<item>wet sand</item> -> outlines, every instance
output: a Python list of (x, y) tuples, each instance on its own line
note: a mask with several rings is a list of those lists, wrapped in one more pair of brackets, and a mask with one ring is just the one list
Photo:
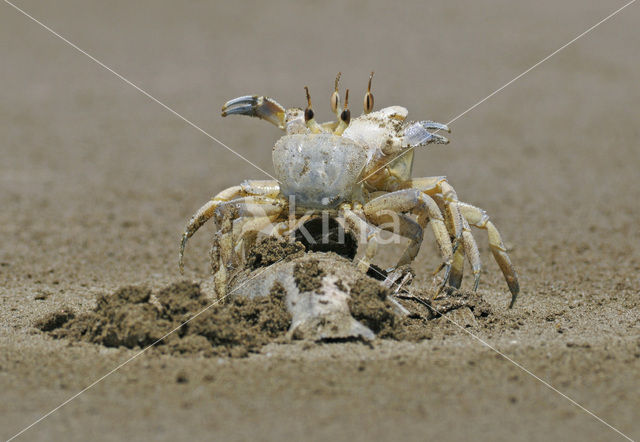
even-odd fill
[[(211, 195), (246, 178), (262, 179), (266, 176), (5, 4), (0, 5), (0, 134), (0, 232), (0, 437), (7, 439), (132, 356), (135, 350), (53, 339), (34, 328), (38, 319), (66, 305), (80, 312), (91, 311), (100, 295), (134, 283), (156, 290), (182, 279), (177, 270), (177, 245), (187, 219)], [(452, 124), (451, 145), (426, 148), (416, 154), (415, 176), (447, 175), (461, 199), (486, 209), (502, 232), (520, 276), (522, 292), (515, 309), (507, 310), (509, 293), (481, 231), (476, 231), (484, 266), (479, 292), (493, 310), (489, 320), (469, 331), (632, 438), (639, 439), (640, 333), (639, 291), (640, 249), (638, 89), (640, 8), (633, 5)], [(404, 4), (402, 8), (383, 2), (260, 5), (151, 2), (58, 2), (54, 5), (21, 0), (24, 9), (271, 174), (271, 147), (280, 133), (265, 122), (219, 117), (220, 105), (229, 98), (253, 93), (271, 95), (287, 106), (304, 106), (303, 85), (309, 85), (319, 119), (330, 118), (328, 100), (336, 71), (343, 71), (342, 86), (350, 88), (356, 114), (371, 68), (376, 71), (373, 87), (377, 106), (406, 105), (412, 118), (447, 122), (622, 5), (597, 2), (437, 2)], [(431, 338), (417, 343), (385, 340), (367, 344), (270, 344), (247, 358), (141, 355), (26, 432), (25, 440), (259, 439), (622, 440), (618, 434), (462, 330), (445, 324)], [(191, 240), (186, 257), (186, 279), (197, 282), (207, 279), (211, 224)], [(439, 259), (430, 234), (414, 266), (420, 283), (426, 284)]]

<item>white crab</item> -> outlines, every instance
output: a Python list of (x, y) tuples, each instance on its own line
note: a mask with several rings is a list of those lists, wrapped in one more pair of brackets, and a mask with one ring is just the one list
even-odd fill
[[(389, 212), (396, 213), (399, 224), (396, 233), (411, 240), (396, 266), (412, 263), (420, 248), (424, 229), (429, 222), (443, 258), (444, 277), (436, 295), (444, 285), (460, 288), (466, 254), (474, 275), (474, 291), (478, 285), (481, 265), (477, 245), (470, 231), (470, 225), (487, 230), (491, 250), (504, 275), (512, 296), (510, 306), (514, 305), (519, 289), (518, 279), (499, 234), (484, 210), (458, 200), (456, 193), (445, 177), (411, 178), (414, 149), (432, 143), (447, 144), (448, 140), (436, 132), (450, 130), (446, 125), (429, 121), (409, 122), (405, 120), (408, 112), (403, 106), (390, 106), (374, 112), (370, 78), (364, 101), (364, 114), (352, 120), (348, 106), (348, 89), (342, 109), (338, 92), (339, 73), (331, 99), (331, 107), (338, 120), (321, 124), (316, 122), (307, 89), (307, 107), (304, 111), (298, 108), (285, 109), (274, 100), (264, 96), (244, 96), (229, 101), (222, 107), (222, 116), (237, 114), (265, 119), (286, 132), (273, 147), (273, 160), (276, 180), (249, 180), (220, 192), (193, 215), (183, 235), (179, 257), (182, 272), (185, 243), (207, 220), (214, 216), (219, 227), (212, 255), (217, 292), (221, 296), (225, 291), (229, 270), (237, 264), (237, 253), (248, 233), (259, 231), (269, 225), (276, 225), (275, 233), (285, 234), (293, 228), (286, 220), (304, 213), (329, 213), (331, 217), (343, 220), (345, 227), (366, 241), (364, 256), (358, 262), (359, 270), (367, 272), (376, 251), (376, 237), (381, 229), (388, 230)], [(295, 201), (295, 212), (290, 214), (290, 201)]]

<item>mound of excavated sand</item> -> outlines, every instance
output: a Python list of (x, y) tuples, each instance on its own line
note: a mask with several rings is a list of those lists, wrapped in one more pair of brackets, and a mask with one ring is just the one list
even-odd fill
[(387, 339), (416, 341), (430, 338), (438, 314), (457, 314), (459, 320), (467, 321), (490, 314), (488, 305), (475, 295), (459, 293), (434, 302), (425, 300), (416, 303), (410, 299), (392, 300), (391, 292), (378, 280), (358, 272), (352, 262), (333, 253), (305, 252), (300, 243), (289, 244), (269, 238), (256, 245), (250, 254), (245, 267), (231, 281), (228, 298), (218, 301), (207, 297), (198, 284), (185, 281), (173, 284), (154, 293), (146, 287), (124, 287), (109, 295), (99, 296), (95, 309), (86, 313), (76, 314), (67, 308), (46, 315), (35, 326), (54, 337), (94, 343), (110, 347), (142, 348), (154, 344), (158, 351), (176, 354), (190, 354), (244, 356), (271, 342), (285, 342), (291, 339), (305, 339), (328, 342), (333, 341)]

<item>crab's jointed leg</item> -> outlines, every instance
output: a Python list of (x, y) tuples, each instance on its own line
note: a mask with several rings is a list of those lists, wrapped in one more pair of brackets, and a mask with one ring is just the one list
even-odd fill
[(449, 285), (454, 288), (459, 289), (461, 286), (463, 276), (464, 266), (464, 248), (460, 247), (454, 252), (450, 274), (449, 281)]
[(411, 263), (418, 254), (422, 244), (423, 238), (424, 227), (422, 226), (407, 215), (401, 214), (398, 219), (400, 223), (398, 233), (401, 236), (410, 240), (409, 244), (399, 259), (395, 267), (399, 267)]
[[(226, 290), (229, 268), (234, 267), (238, 264), (238, 258), (245, 259), (248, 250), (255, 242), (258, 233), (271, 223), (278, 217), (260, 216), (255, 218), (247, 217), (242, 217), (235, 220), (228, 224), (229, 220), (224, 219), (220, 221), (221, 227), (214, 236), (210, 253), (211, 268), (214, 279), (216, 290), (219, 296), (223, 296)], [(279, 234), (283, 226), (276, 225), (271, 233), (274, 234)]]
[(365, 216), (361, 209), (354, 210), (347, 205), (343, 205), (339, 210), (339, 216), (344, 218), (346, 226), (355, 233), (358, 238), (365, 241), (367, 245), (364, 256), (358, 262), (357, 267), (362, 273), (366, 273), (369, 269), (372, 260), (377, 249), (377, 242), (373, 239), (376, 237), (380, 230), (365, 220)]
[(234, 222), (241, 224), (252, 220), (268, 218), (275, 219), (283, 213), (286, 208), (286, 201), (266, 196), (246, 196), (222, 203), (217, 207), (215, 215), (221, 230), (217, 233), (218, 241), (218, 256), (219, 260), (218, 269), (214, 276), (216, 291), (219, 297), (225, 296), (229, 270), (233, 269), (237, 263), (234, 244)]
[(449, 228), (454, 239), (453, 244), (454, 250), (457, 250), (463, 234), (463, 217), (460, 211), (458, 198), (456, 193), (452, 186), (447, 182), (446, 177), (439, 176), (437, 177), (413, 178), (405, 183), (402, 187), (406, 189), (416, 189), (441, 202), (444, 207), (444, 212), (446, 215), (446, 219), (450, 225)]
[(250, 217), (244, 217), (236, 219), (233, 223), (233, 233), (234, 257), (243, 260), (250, 247), (254, 244), (258, 234), (260, 232), (268, 226), (273, 224), (277, 217), (277, 216), (259, 216), (254, 218)]
[(248, 180), (237, 186), (233, 186), (222, 191), (201, 207), (191, 218), (186, 227), (182, 237), (179, 253), (179, 268), (181, 273), (185, 272), (183, 262), (184, 252), (187, 242), (191, 236), (215, 214), (216, 210), (219, 205), (237, 198), (250, 195), (258, 195), (275, 197), (279, 192), (279, 186), (277, 181), (273, 180)]
[(184, 273), (184, 261), (183, 263), (184, 252), (188, 239), (203, 225), (212, 217), (214, 216), (216, 208), (222, 203), (235, 198), (243, 194), (241, 186), (233, 186), (222, 191), (201, 207), (191, 218), (186, 227), (182, 237), (179, 253), (179, 268), (181, 273)]
[(395, 266), (396, 268), (411, 263), (415, 258), (419, 252), (423, 239), (423, 227), (408, 215), (396, 212), (388, 213), (391, 211), (382, 211), (387, 213), (383, 213), (379, 214), (378, 218), (374, 224), (379, 228), (401, 236), (408, 239), (409, 243), (401, 256)]
[(453, 255), (453, 248), (445, 222), (444, 218), (436, 202), (427, 194), (417, 189), (405, 189), (386, 194), (373, 199), (364, 205), (363, 209), (367, 219), (376, 224), (381, 220), (380, 214), (384, 211), (389, 210), (400, 213), (412, 213), (417, 215), (417, 221), (421, 228), (426, 227), (427, 223), (431, 222), (431, 227), (437, 242), (443, 259), (443, 263), (441, 267), (444, 271), (444, 276), (443, 283), (437, 292), (439, 292), (448, 279)]
[(462, 278), (463, 266), (463, 257), (466, 255), (472, 268), (474, 276), (474, 290), (478, 288), (481, 268), (481, 263), (476, 242), (470, 231), (469, 225), (461, 212), (461, 204), (453, 187), (447, 182), (446, 177), (435, 177), (415, 178), (406, 182), (402, 187), (413, 189), (417, 189), (432, 197), (443, 206), (443, 211), (446, 215), (447, 226), (453, 240), (454, 259), (452, 261), (452, 278), (450, 275), (450, 284), (458, 289)]
[(490, 249), (504, 276), (512, 296), (510, 307), (513, 307), (519, 292), (519, 284), (516, 272), (507, 253), (506, 248), (497, 229), (489, 219), (489, 217), (484, 210), (467, 203), (460, 203), (460, 208), (463, 215), (470, 224), (476, 227), (487, 231), (489, 240)]
[(474, 277), (474, 281), (473, 292), (477, 291), (479, 283), (481, 268), (481, 263), (480, 256), (477, 244), (471, 232), (467, 219), (463, 217), (462, 245), (463, 243), (464, 252), (471, 266)]

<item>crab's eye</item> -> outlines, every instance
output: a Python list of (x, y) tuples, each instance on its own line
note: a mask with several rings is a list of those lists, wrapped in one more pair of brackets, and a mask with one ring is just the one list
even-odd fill
[(350, 110), (348, 109), (349, 89), (345, 90), (345, 97), (344, 106), (339, 116), (340, 120), (337, 126), (333, 131), (334, 135), (342, 135), (349, 125), (351, 116)]
[(349, 92), (348, 88), (345, 93), (345, 99), (344, 106), (343, 110), (340, 115), (340, 119), (347, 125), (349, 124), (351, 116), (350, 110), (348, 108)]
[(305, 118), (305, 122), (307, 122), (313, 119), (314, 117), (314, 113), (312, 110), (312, 106), (310, 96), (310, 94), (307, 86), (304, 87), (305, 90), (307, 102), (307, 107), (304, 114)]
[(350, 110), (348, 109), (344, 109), (341, 114), (340, 117), (340, 118), (344, 123), (348, 125), (350, 121), (351, 115)]
[(365, 95), (364, 100), (364, 112), (366, 113), (370, 113), (373, 109), (374, 104), (374, 100), (373, 95), (369, 92), (368, 91)]
[(374, 98), (372, 93), (371, 92), (371, 84), (374, 73), (375, 72), (371, 72), (368, 85), (368, 88), (364, 98), (364, 113), (366, 114), (370, 113), (373, 109), (374, 105)]
[(314, 113), (312, 109), (311, 108), (307, 108), (304, 113), (305, 121), (306, 123), (314, 118)]

